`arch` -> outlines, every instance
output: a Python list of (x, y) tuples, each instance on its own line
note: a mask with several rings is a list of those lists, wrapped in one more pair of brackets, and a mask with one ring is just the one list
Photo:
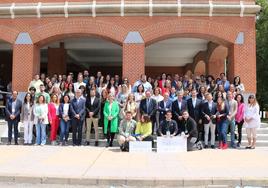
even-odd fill
[(145, 42), (146, 46), (151, 44), (165, 39), (178, 37), (197, 38), (207, 39), (208, 40), (225, 46), (229, 46), (234, 43), (238, 32), (236, 28), (226, 24), (207, 20), (194, 19), (185, 18), (175, 19), (168, 22), (158, 22), (157, 24), (151, 25), (145, 28), (140, 32)]
[(198, 62), (197, 62), (194, 68), (194, 74), (197, 75), (205, 75), (206, 69), (206, 63), (202, 60)]
[(93, 19), (77, 18), (70, 18), (66, 20), (57, 21), (46, 24), (29, 31), (31, 38), (32, 36), (33, 43), (39, 46), (43, 46), (48, 43), (57, 40), (70, 37), (92, 37), (90, 36), (99, 37), (108, 40), (117, 44), (122, 45), (124, 39), (128, 32), (126, 29), (119, 26), (115, 26), (115, 25), (108, 22), (101, 21)]
[(219, 74), (225, 71), (225, 59), (227, 58), (228, 54), (228, 48), (224, 47), (226, 46), (219, 45), (215, 46), (216, 45), (212, 45), (212, 47), (208, 49), (209, 53), (207, 59), (207, 70), (208, 74), (213, 75), (215, 78), (219, 76)]
[(5, 26), (1, 25), (0, 28), (0, 39), (6, 42), (11, 44), (15, 43), (17, 37), (19, 33), (19, 31), (15, 29)]

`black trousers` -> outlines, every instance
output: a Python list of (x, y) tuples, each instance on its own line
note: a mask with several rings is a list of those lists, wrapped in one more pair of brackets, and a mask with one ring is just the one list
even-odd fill
[(115, 133), (111, 133), (111, 122), (109, 119), (108, 123), (107, 132), (106, 139), (107, 137), (107, 143), (113, 143), (114, 137), (115, 137)]
[(73, 119), (72, 120), (72, 133), (73, 145), (81, 145), (82, 141), (82, 132), (83, 120), (80, 120), (75, 118)]
[(18, 140), (18, 120), (14, 119), (16, 120), (8, 120), (8, 142), (11, 142), (12, 138), (12, 131), (14, 127), (14, 139), (16, 144)]
[(238, 128), (238, 143), (242, 144), (241, 143), (242, 137), (242, 129), (244, 121), (243, 119), (242, 121), (238, 123), (237, 121), (236, 124)]

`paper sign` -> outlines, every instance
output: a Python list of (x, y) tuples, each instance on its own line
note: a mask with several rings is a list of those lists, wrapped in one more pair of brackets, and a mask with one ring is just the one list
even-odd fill
[(133, 142), (129, 142), (129, 152), (152, 152), (152, 142), (150, 141), (131, 141)]
[(177, 136), (175, 137), (157, 137), (157, 152), (161, 153), (166, 152), (187, 152), (187, 139), (185, 137), (181, 136)]

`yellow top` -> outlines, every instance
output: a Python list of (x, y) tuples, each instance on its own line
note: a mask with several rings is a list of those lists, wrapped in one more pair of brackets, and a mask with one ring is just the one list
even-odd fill
[(152, 131), (152, 123), (150, 122), (146, 123), (138, 122), (136, 127), (135, 134), (139, 134), (144, 137), (148, 137), (147, 136), (151, 135)]

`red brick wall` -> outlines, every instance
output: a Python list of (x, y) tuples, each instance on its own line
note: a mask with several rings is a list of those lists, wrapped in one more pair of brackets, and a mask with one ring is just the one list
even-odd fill
[(60, 48), (52, 48), (48, 47), (48, 61), (47, 68), (48, 72), (46, 72), (50, 75), (57, 73), (58, 74), (65, 74), (67, 70), (67, 53), (65, 49), (63, 44), (61, 44)]
[[(137, 79), (141, 73), (145, 72), (144, 63), (144, 47), (133, 45), (123, 45), (123, 41), (129, 31), (136, 31), (140, 32), (146, 46), (161, 40), (174, 37), (196, 37), (206, 39), (228, 47), (233, 55), (229, 55), (230, 62), (234, 62), (229, 66), (230, 79), (239, 73), (247, 90), (256, 92), (256, 66), (255, 43), (255, 18), (251, 17), (191, 17), (170, 17), (160, 16), (158, 17), (98, 17), (94, 18), (90, 17), (72, 17), (67, 19), (62, 17), (54, 18), (17, 18), (12, 20), (8, 19), (0, 19), (0, 39), (14, 44), (16, 38), (19, 32), (29, 32), (30, 35), (35, 45), (23, 45), (23, 47), (15, 47), (13, 55), (13, 85), (17, 89), (25, 90), (34, 73), (40, 71), (39, 54), (39, 48), (48, 43), (57, 40), (68, 37), (81, 36), (96, 36), (104, 38), (123, 46), (123, 75), (128, 77), (133, 81)], [(245, 44), (232, 48), (238, 33), (242, 31), (245, 33)], [(18, 79), (14, 74), (24, 75), (24, 79)], [(219, 68), (214, 66), (210, 71)]]

